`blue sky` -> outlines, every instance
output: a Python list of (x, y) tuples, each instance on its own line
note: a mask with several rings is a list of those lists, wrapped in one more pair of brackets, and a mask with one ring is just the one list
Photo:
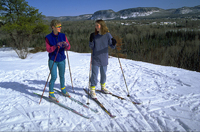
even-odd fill
[(38, 12), (42, 12), (43, 15), (48, 16), (56, 16), (54, 17), (63, 16), (76, 16), (86, 14), (92, 14), (97, 11), (100, 10), (104, 10), (111, 9), (115, 11), (116, 12), (125, 9), (129, 8), (144, 7), (158, 7), (164, 9), (179, 8), (184, 6), (191, 7), (195, 6), (200, 5), (200, 0), (24, 0), (27, 1), (30, 6), (34, 7), (40, 11)]

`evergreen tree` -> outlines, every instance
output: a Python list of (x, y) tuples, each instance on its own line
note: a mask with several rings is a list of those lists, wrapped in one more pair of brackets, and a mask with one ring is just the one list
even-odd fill
[(3, 31), (9, 34), (11, 47), (12, 46), (13, 47), (20, 58), (24, 59), (27, 57), (28, 51), (28, 50), (32, 36), (39, 33), (47, 33), (48, 31), (48, 26), (44, 24), (43, 20), (44, 16), (40, 13), (39, 14), (38, 10), (33, 7), (29, 6), (27, 2), (24, 0), (1, 0), (0, 3), (0, 19), (4, 25), (1, 27)]

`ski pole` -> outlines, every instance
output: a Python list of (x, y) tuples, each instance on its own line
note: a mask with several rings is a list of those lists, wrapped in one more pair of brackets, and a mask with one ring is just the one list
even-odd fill
[(130, 97), (129, 92), (126, 81), (122, 67), (118, 54), (117, 48), (115, 48), (116, 50), (116, 52), (118, 59), (121, 69), (125, 83), (128, 93), (128, 95), (126, 96)]
[(68, 54), (68, 52), (66, 50), (67, 55), (68, 63), (70, 75), (71, 81), (73, 92), (74, 92), (73, 84), (72, 80), (72, 76), (71, 72), (69, 59)]
[[(91, 76), (91, 72), (92, 60), (92, 52), (91, 50), (91, 54), (90, 65), (89, 76), (89, 80), (88, 93), (89, 93), (90, 83)], [(89, 94), (88, 95), (88, 100), (87, 104), (89, 105)]]
[(51, 67), (50, 72), (47, 79), (43, 92), (39, 103), (40, 105), (44, 92), (48, 82), (49, 77), (53, 68), (53, 66), (57, 57), (60, 47), (58, 45), (58, 49), (53, 63)]

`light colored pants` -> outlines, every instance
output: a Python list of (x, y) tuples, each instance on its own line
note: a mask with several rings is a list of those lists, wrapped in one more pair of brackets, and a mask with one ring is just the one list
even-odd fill
[(53, 92), (54, 84), (57, 78), (57, 68), (58, 68), (60, 80), (60, 86), (61, 88), (65, 87), (65, 80), (64, 76), (65, 72), (65, 60), (64, 60), (60, 62), (55, 62), (54, 65), (53, 64), (54, 61), (50, 60), (49, 59), (48, 66), (49, 64), (49, 69), (51, 69), (52, 65), (53, 65), (53, 67), (51, 73), (51, 77), (49, 85), (49, 92)]
[(100, 75), (101, 75), (100, 79), (100, 83), (103, 84), (106, 82), (106, 76), (107, 66), (99, 66), (101, 67), (93, 65), (92, 66), (92, 73), (90, 81), (91, 81), (91, 86), (96, 86), (98, 81), (97, 79), (99, 70), (100, 67)]

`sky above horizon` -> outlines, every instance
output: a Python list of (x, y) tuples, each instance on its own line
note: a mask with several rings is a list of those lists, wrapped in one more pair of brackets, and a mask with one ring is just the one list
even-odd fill
[(49, 16), (59, 17), (60, 16), (77, 16), (87, 14), (92, 14), (97, 11), (102, 10), (106, 10), (111, 9), (116, 12), (117, 12), (124, 9), (142, 7), (156, 7), (164, 9), (180, 8), (185, 6), (188, 7), (193, 7), (199, 5), (200, 5), (200, 1), (198, 0), (24, 0), (27, 1), (30, 6), (34, 7), (40, 11), (38, 12), (42, 12), (42, 15)]

